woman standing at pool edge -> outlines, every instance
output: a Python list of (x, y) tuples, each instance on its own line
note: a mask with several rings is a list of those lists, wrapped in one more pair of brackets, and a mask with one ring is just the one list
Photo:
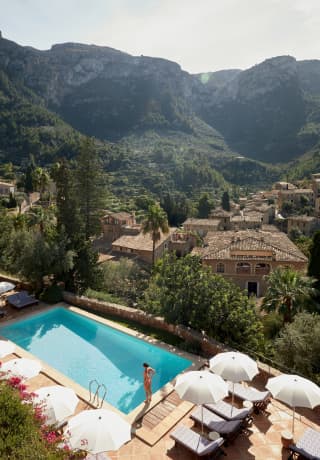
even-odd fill
[(146, 394), (146, 398), (145, 402), (148, 403), (150, 403), (151, 402), (152, 392), (151, 388), (152, 378), (155, 373), (155, 370), (146, 363), (143, 363), (144, 371), (144, 377), (143, 375), (144, 381), (144, 387)]

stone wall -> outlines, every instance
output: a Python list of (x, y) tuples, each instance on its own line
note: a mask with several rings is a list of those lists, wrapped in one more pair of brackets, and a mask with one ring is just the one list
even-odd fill
[(222, 351), (226, 351), (228, 347), (212, 339), (208, 338), (202, 334), (185, 326), (166, 323), (162, 317), (149, 314), (141, 310), (120, 305), (89, 298), (82, 296), (80, 297), (65, 291), (63, 295), (64, 301), (76, 306), (89, 309), (100, 313), (104, 313), (114, 315), (120, 318), (129, 319), (138, 323), (152, 327), (169, 332), (189, 342), (196, 342), (200, 345), (203, 352), (206, 356), (210, 357)]
[[(189, 342), (196, 342), (200, 345), (204, 355), (209, 358), (220, 352), (227, 351), (232, 351), (227, 346), (192, 329), (181, 325), (173, 325), (165, 322), (163, 318), (149, 314), (141, 310), (120, 305), (89, 298), (82, 296), (78, 296), (72, 293), (64, 291), (63, 295), (64, 301), (72, 305), (102, 313), (113, 315), (120, 318), (129, 319), (138, 323), (169, 332)], [(259, 375), (254, 379), (255, 385), (262, 390), (268, 378), (274, 376), (279, 375), (281, 372), (267, 364), (258, 361), (257, 363), (260, 371)]]

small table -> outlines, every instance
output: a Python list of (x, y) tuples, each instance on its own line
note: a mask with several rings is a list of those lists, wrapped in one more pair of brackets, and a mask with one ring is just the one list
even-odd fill
[(284, 448), (289, 448), (289, 447), (293, 442), (293, 433), (289, 431), (282, 431), (281, 434), (281, 441)]
[(250, 401), (248, 400), (244, 400), (246, 401), (243, 401), (243, 407), (247, 409), (252, 409), (253, 405), (254, 404)]
[(213, 441), (214, 441), (220, 438), (220, 434), (218, 432), (214, 431), (213, 431), (208, 434), (208, 438)]

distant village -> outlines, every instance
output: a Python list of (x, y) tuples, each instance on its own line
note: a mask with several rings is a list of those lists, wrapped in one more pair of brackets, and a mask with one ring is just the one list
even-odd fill
[[(259, 297), (263, 296), (267, 287), (265, 277), (278, 266), (291, 267), (296, 270), (305, 271), (308, 260), (288, 236), (295, 232), (300, 235), (310, 236), (320, 228), (320, 173), (313, 174), (308, 188), (300, 188), (288, 182), (276, 182), (271, 191), (259, 191), (240, 198), (238, 203), (230, 202), (230, 212), (218, 207), (212, 210), (208, 219), (188, 218), (179, 229), (170, 227), (168, 234), (162, 233), (155, 246), (155, 260), (163, 256), (165, 251), (173, 251), (179, 258), (189, 253), (199, 256), (203, 264), (211, 267), (214, 272), (230, 279), (251, 295)], [(123, 257), (131, 258), (145, 264), (152, 264), (152, 239), (150, 234), (144, 234), (141, 230), (141, 225), (137, 223), (134, 213), (105, 211), (101, 221), (102, 234), (97, 248), (102, 262)], [(30, 194), (21, 205), (22, 212), (36, 204), (40, 197), (39, 193)], [(0, 182), (0, 195), (15, 195), (15, 183)], [(309, 212), (304, 215), (304, 209)]]

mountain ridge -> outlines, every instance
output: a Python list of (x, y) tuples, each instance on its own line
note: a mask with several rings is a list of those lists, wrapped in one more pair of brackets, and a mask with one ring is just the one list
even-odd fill
[[(295, 160), (313, 148), (320, 140), (320, 82), (320, 60), (298, 61), (290, 56), (280, 56), (268, 59), (248, 69), (232, 69), (196, 74), (190, 74), (182, 69), (178, 63), (164, 59), (145, 56), (134, 56), (112, 48), (68, 42), (53, 45), (49, 50), (40, 50), (30, 47), (24, 47), (0, 37), (0, 69), (13, 84), (19, 84), (35, 95), (43, 108), (55, 114), (79, 132), (109, 142), (126, 142), (130, 139), (141, 146), (144, 133), (155, 133), (154, 138), (174, 138), (173, 154), (179, 154), (179, 150), (187, 152), (189, 146), (194, 155), (206, 155), (212, 167), (216, 166), (215, 159), (233, 159), (240, 155), (253, 160), (272, 163), (285, 163)], [(145, 150), (157, 151), (160, 144), (155, 141), (154, 145), (147, 143)], [(181, 149), (179, 148), (177, 139), (181, 139)]]

